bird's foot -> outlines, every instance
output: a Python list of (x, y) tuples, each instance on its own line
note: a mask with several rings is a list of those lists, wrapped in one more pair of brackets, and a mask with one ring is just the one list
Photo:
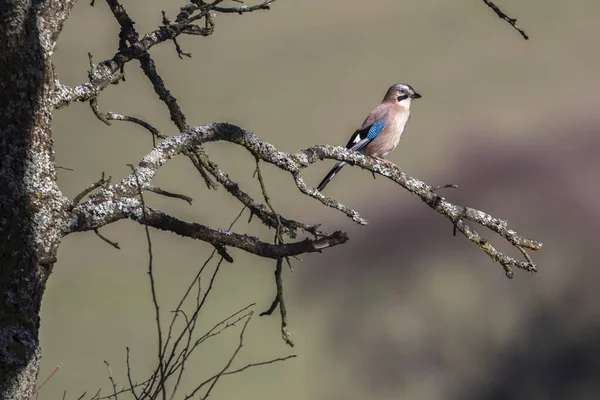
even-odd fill
[(401, 171), (400, 167), (399, 167), (395, 164), (390, 161), (385, 159), (381, 157), (374, 157), (375, 159), (388, 165), (389, 166), (394, 168), (400, 171)]

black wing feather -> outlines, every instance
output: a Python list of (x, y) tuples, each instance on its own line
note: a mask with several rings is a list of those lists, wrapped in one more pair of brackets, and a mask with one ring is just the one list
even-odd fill
[[(374, 134), (370, 140), (369, 133), (375, 123), (379, 123), (385, 118), (386, 111), (380, 112), (375, 112), (377, 109), (372, 113), (370, 114), (359, 129), (354, 132), (345, 147), (355, 151), (359, 151), (365, 147), (383, 128), (385, 124), (376, 127)], [(338, 161), (317, 187), (317, 190), (322, 191), (335, 176), (343, 167), (346, 163), (342, 161)]]

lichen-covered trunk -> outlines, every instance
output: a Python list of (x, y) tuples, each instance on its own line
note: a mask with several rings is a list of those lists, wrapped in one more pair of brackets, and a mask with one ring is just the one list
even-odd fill
[(66, 201), (57, 187), (52, 144), (51, 117), (53, 112), (49, 99), (53, 89), (51, 56), (56, 38), (74, 1), (0, 0), (0, 399), (29, 399), (33, 392), (38, 371), (40, 352), (38, 335), (40, 324), (39, 314), (43, 292), (61, 236), (61, 229)]

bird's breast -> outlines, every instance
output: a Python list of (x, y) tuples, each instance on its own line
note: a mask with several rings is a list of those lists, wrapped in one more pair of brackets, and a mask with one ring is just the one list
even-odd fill
[(403, 110), (403, 111), (396, 113), (392, 121), (391, 131), (393, 138), (392, 142), (393, 146), (392, 150), (397, 146), (402, 135), (405, 127), (410, 117), (410, 112), (407, 110)]

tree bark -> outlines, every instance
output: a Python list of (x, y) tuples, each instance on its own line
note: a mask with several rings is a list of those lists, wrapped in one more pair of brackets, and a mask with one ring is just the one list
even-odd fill
[[(344, 148), (315, 146), (295, 154), (282, 153), (250, 132), (229, 124), (214, 124), (188, 129), (183, 113), (155, 70), (147, 51), (153, 46), (178, 37), (182, 33), (210, 35), (215, 27), (210, 12), (242, 13), (268, 9), (273, 0), (266, 0), (254, 6), (219, 7), (221, 1), (188, 3), (181, 8), (175, 23), (164, 22), (159, 28), (141, 37), (131, 28), (133, 24), (118, 1), (107, 1), (121, 27), (120, 51), (111, 59), (96, 65), (89, 73), (90, 82), (74, 88), (63, 86), (54, 78), (51, 57), (63, 25), (77, 0), (0, 0), (0, 399), (30, 399), (34, 392), (41, 354), (39, 343), (40, 309), (45, 286), (53, 267), (61, 237), (68, 233), (94, 229), (122, 218), (129, 218), (148, 226), (173, 232), (213, 244), (221, 256), (231, 261), (224, 246), (236, 247), (257, 255), (277, 259), (276, 281), (278, 286), (276, 302), (282, 311), (282, 334), (286, 337), (285, 309), (277, 274), (281, 269), (282, 258), (308, 252), (317, 251), (343, 243), (348, 239), (344, 233), (324, 234), (316, 224), (311, 226), (281, 217), (271, 206), (258, 167), (258, 160), (262, 160), (290, 173), (300, 192), (346, 214), (358, 223), (367, 224), (357, 212), (324, 195), (304, 182), (300, 170), (322, 158), (341, 160), (387, 177), (418, 196), (434, 210), (452, 221), (454, 227), (504, 267), (507, 276), (512, 277), (513, 267), (535, 272), (537, 268), (523, 248), (538, 250), (542, 243), (521, 237), (507, 227), (506, 222), (480, 211), (451, 204), (434, 191), (455, 185), (433, 187), (406, 175), (391, 163), (370, 158)], [(168, 107), (180, 133), (163, 140), (120, 184), (107, 186), (83, 203), (76, 204), (83, 195), (70, 202), (61, 192), (56, 181), (52, 133), (52, 112), (72, 101), (92, 101), (104, 87), (119, 80), (119, 70), (132, 59), (138, 59), (160, 98)], [(151, 189), (151, 180), (160, 166), (179, 153), (187, 155), (205, 178), (210, 174), (265, 224), (277, 230), (275, 244), (264, 243), (257, 238), (220, 229), (216, 230), (197, 223), (188, 223), (151, 209), (135, 197), (143, 191)], [(212, 140), (224, 140), (242, 145), (255, 156), (266, 206), (254, 200), (209, 159), (200, 159), (199, 145)], [(518, 261), (498, 251), (466, 224), (465, 219), (489, 228), (522, 252), (527, 261)], [(284, 244), (280, 232), (294, 238), (296, 229), (313, 234), (314, 239)], [(491, 2), (484, 0), (497, 14), (525, 36), (513, 19), (507, 17)], [(203, 17), (205, 26), (196, 25)], [(179, 56), (183, 54), (175, 41)]]
[(51, 56), (59, 33), (75, 1), (0, 0), (0, 240), (0, 399), (29, 399), (33, 392), (39, 368), (40, 352), (38, 333), (40, 324), (39, 313), (43, 292), (53, 264), (60, 239), (67, 201), (57, 186), (52, 137), (52, 106), (53, 78)]

